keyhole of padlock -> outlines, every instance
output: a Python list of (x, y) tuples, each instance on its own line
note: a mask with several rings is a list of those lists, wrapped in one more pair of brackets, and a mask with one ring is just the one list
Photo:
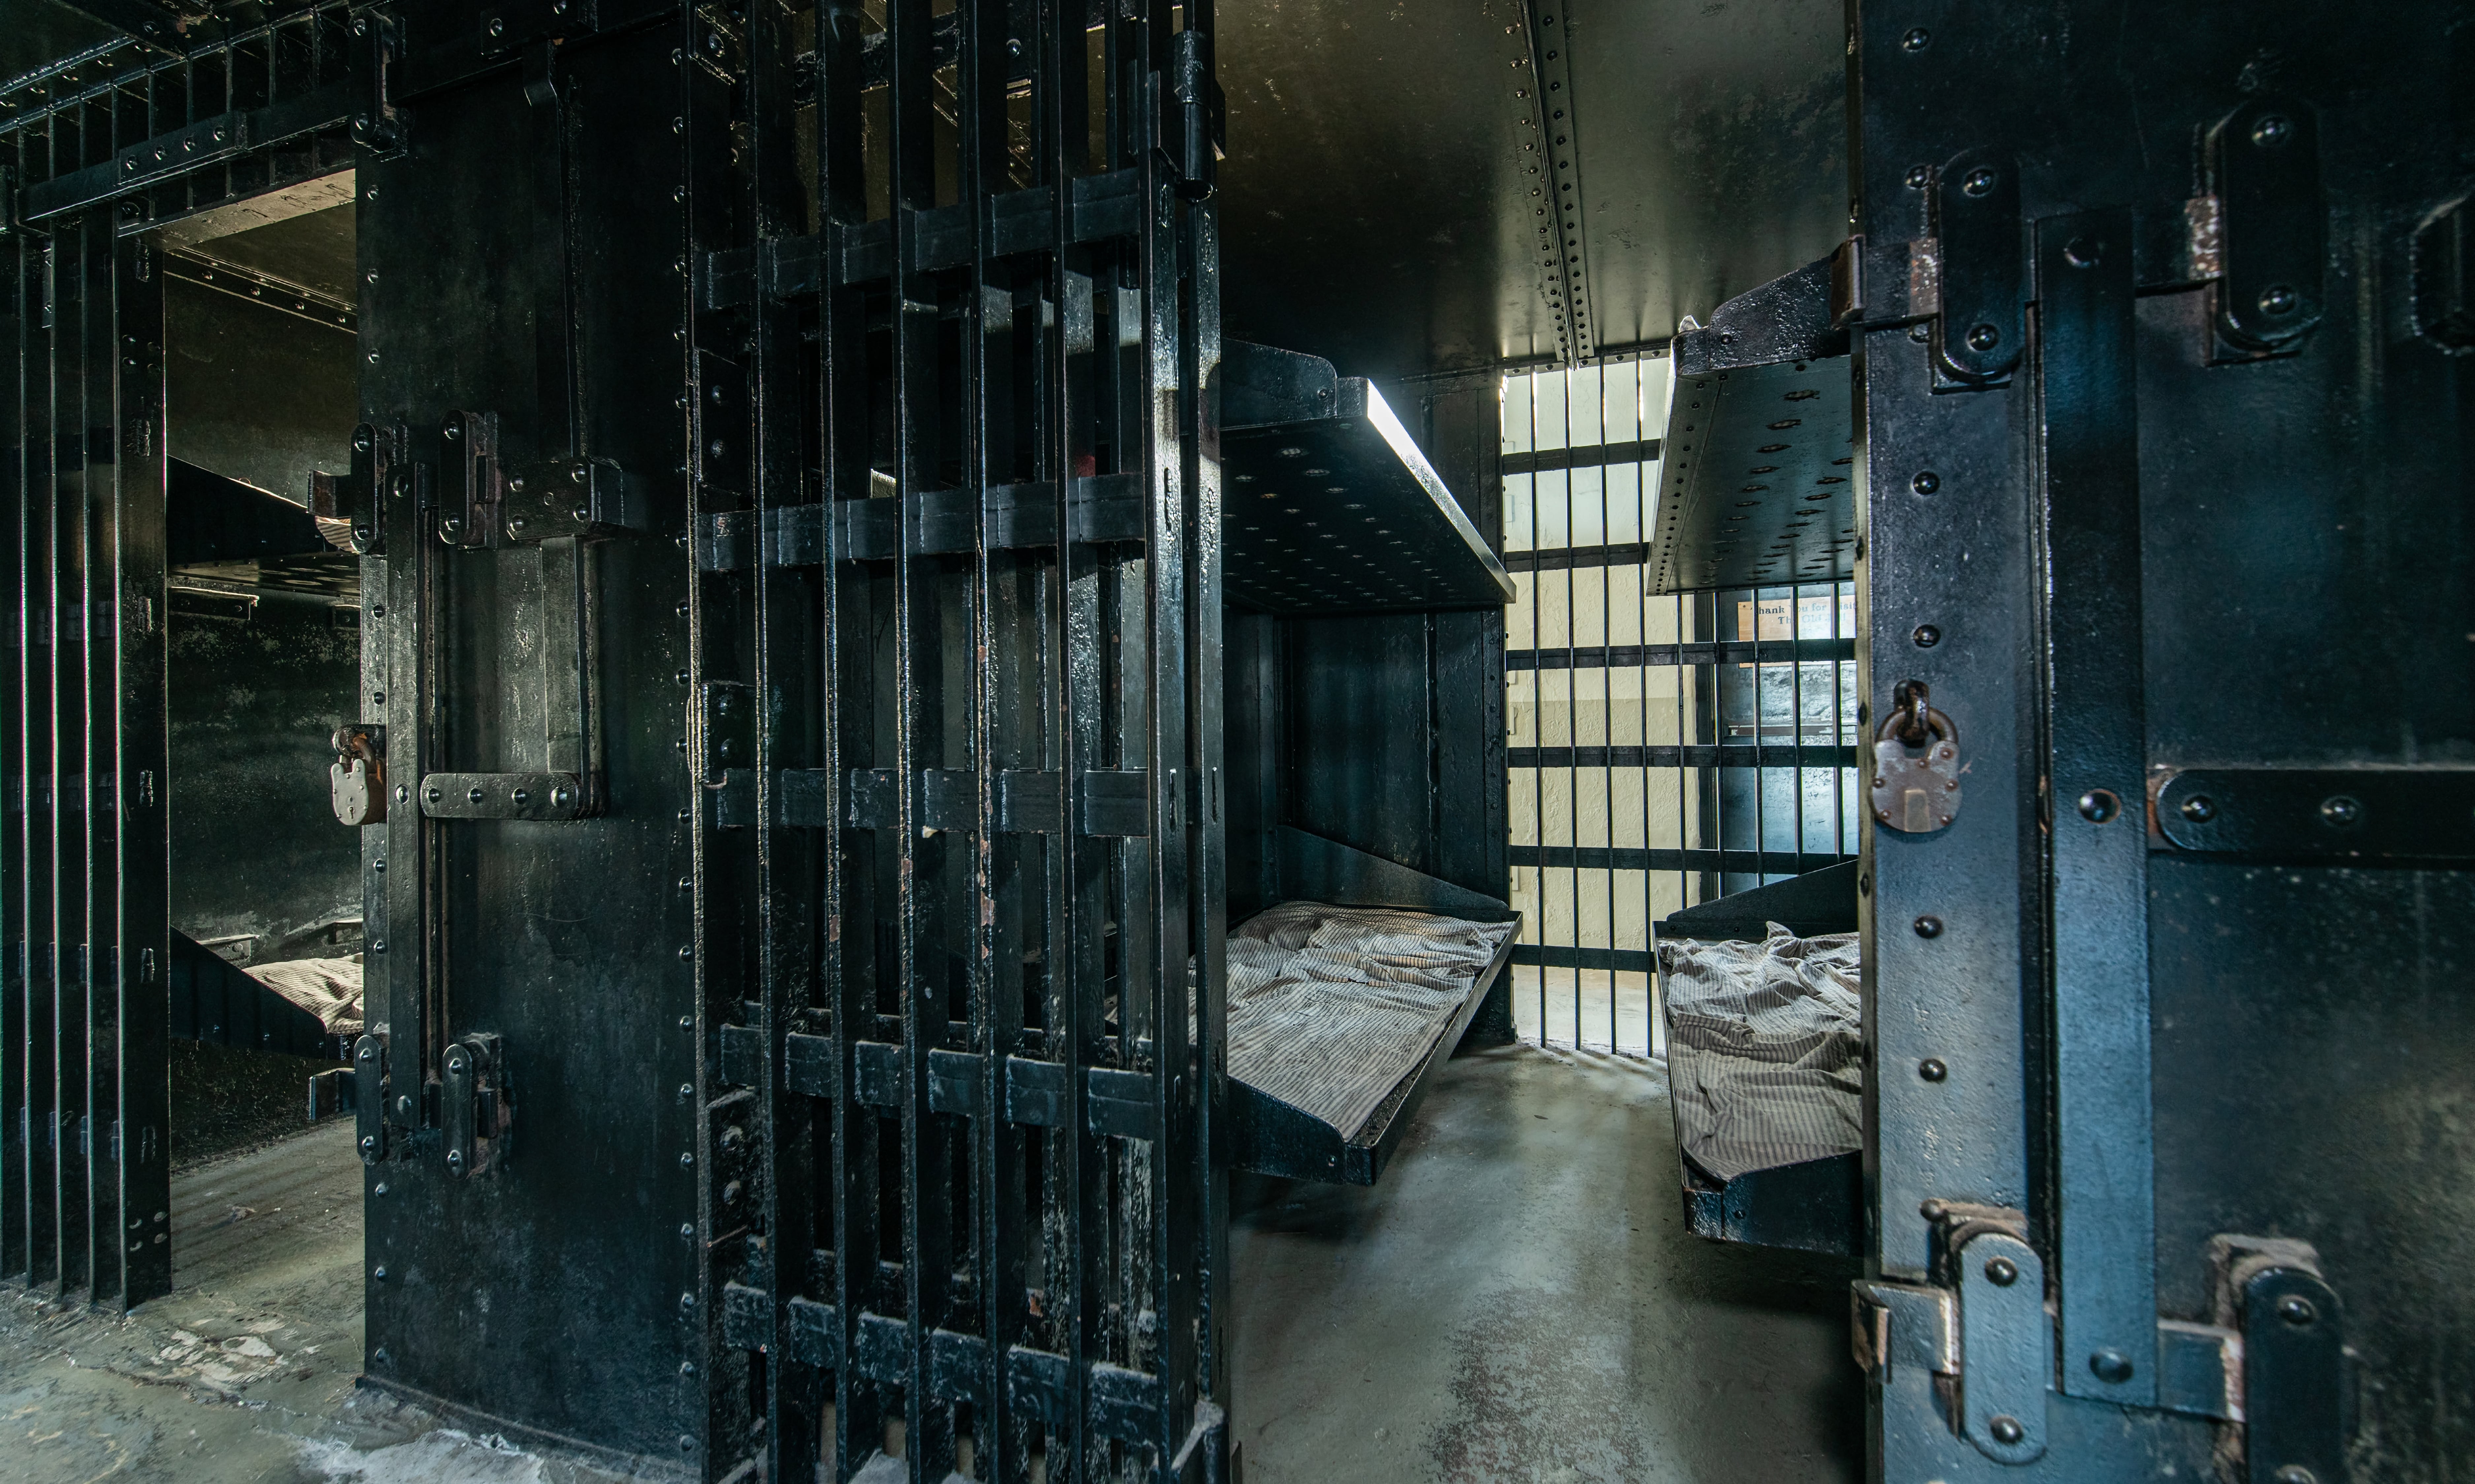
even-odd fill
[(1907, 680), (1897, 686), (1875, 740), (1869, 801), (1877, 824), (1906, 834), (1930, 834), (1948, 826), (1957, 815), (1961, 800), (1961, 751), (1955, 722), (1930, 704), (1929, 687), (1923, 681)]

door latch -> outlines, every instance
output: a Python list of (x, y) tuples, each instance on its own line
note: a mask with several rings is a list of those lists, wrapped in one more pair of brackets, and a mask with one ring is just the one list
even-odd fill
[(1924, 681), (1909, 679), (1895, 687), (1893, 705), (1875, 737), (1870, 801), (1875, 820), (1887, 828), (1904, 833), (1930, 834), (1951, 824), (1961, 803), (1960, 775), (1963, 769), (1955, 722), (1929, 704), (1929, 688)]
[(335, 760), (331, 766), (331, 801), (337, 819), (346, 826), (368, 826), (385, 822), (384, 726), (371, 723), (353, 723), (337, 728), (332, 738)]
[(445, 1161), (450, 1175), (459, 1178), (486, 1173), (503, 1153), (503, 1143), (514, 1111), (505, 1090), (501, 1036), (474, 1033), (450, 1043), (440, 1058), (439, 1112)]

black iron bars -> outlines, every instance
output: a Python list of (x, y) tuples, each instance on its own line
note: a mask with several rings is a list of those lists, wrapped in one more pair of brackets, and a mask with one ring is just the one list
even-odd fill
[[(757, 968), (744, 986), (706, 983), (706, 1012), (722, 1019), (716, 1098), (756, 1091), (759, 1196), (707, 1190), (706, 1235), (724, 1355), (711, 1370), (718, 1423), (754, 1388), (775, 1476), (894, 1467), (915, 1480), (1200, 1477), (1219, 1456), (1216, 1283), (1226, 1207), (1203, 1152), (1220, 1032), (1216, 422), (1202, 391), (1217, 353), (1216, 259), (1200, 132), (1213, 126), (1208, 9), (1062, 12), (970, 0), (943, 18), (923, 4), (753, 21), (745, 38), (749, 151), (728, 182), (733, 209), (692, 213), (707, 276), (694, 333), (699, 358), (752, 353), (749, 487), (705, 477), (698, 489), (699, 691), (752, 679), (752, 768), (699, 766), (725, 805), (698, 858), (708, 946), (740, 881), (755, 883)], [(1137, 520), (1090, 518), (1102, 496), (1134, 503)], [(719, 1430), (707, 1468), (733, 1466)]]
[[(168, 964), (162, 628), (163, 503), (160, 283), (150, 250), (98, 212), (0, 239), (0, 332), (9, 340), (0, 384), (0, 472), (12, 508), (4, 557), (14, 591), (3, 668), (10, 695), (0, 726), (0, 766), (6, 785), (0, 1029), (0, 1277), (113, 1307), (134, 1304), (170, 1290), (165, 986)], [(110, 114), (100, 140), (53, 128), (0, 136), (0, 178), (53, 167), (57, 149), (109, 148)]]

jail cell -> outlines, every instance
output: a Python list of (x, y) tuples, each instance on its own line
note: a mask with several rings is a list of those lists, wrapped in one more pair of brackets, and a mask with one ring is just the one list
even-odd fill
[(1506, 697), (1512, 901), (1526, 915), (1514, 957), (1513, 1009), (1525, 1039), (1650, 1056), (1664, 1048), (1654, 952), (1663, 919), (1704, 902), (1853, 860), (1857, 849), (1853, 583), (1844, 580), (1787, 581), (1777, 586), (1701, 588), (1663, 585), (1654, 530), (1674, 387), (1663, 355), (1507, 375), (1502, 381), (1505, 551), (1520, 594), (1507, 613)]

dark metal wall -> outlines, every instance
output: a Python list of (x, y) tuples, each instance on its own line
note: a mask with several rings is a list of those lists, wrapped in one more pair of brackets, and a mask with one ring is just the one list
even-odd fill
[[(1232, 611), (1222, 680), (1232, 809), (1228, 825), (1230, 920), (1237, 922), (1279, 899), (1275, 834), (1283, 825), (1308, 831), (1495, 899), (1505, 892), (1502, 612), (1477, 611), (1285, 618)], [(1414, 436), (1474, 524), (1493, 541), (1501, 526), (1493, 377), (1429, 383), (1404, 396), (1420, 414)]]
[[(1948, 828), (1869, 831), (1868, 1010), (1875, 1058), (1868, 1148), (1883, 1302), (1931, 1304), (1892, 1322), (1874, 1414), (1888, 1476), (2111, 1479), (2207, 1473), (2255, 1480), (2456, 1479), (2475, 1451), (2466, 1413), (2475, 1312), (2456, 1266), (2475, 1188), (2462, 1105), (2475, 1045), (2463, 981), (2470, 945), (2463, 764), (2475, 751), (2467, 635), (2468, 261), (2463, 245), (2470, 53), (2454, 7), (2141, 7), (2087, 3), (2036, 12), (1944, 3), (1862, 8), (1855, 63), (1863, 233), (1838, 300), (1858, 333), (1861, 454), (1869, 470), (1866, 671), (1874, 722), (1898, 729), (1893, 688), (1919, 679), (1956, 734), (1966, 786)], [(1905, 1348), (1947, 1299), (1966, 1339), (1956, 1357)], [(1893, 772), (1915, 749), (1883, 741), (1874, 771)]]
[(188, 598), (184, 593), (171, 604), (166, 661), (169, 781), (169, 899), (172, 925), (201, 941), (249, 935), (240, 962), (269, 959), (294, 935), (318, 924), (361, 916), (359, 841), (333, 816), (328, 791), (334, 728), (362, 715), (358, 698), (360, 638), (357, 611), (308, 598), (270, 598), (255, 603)]

